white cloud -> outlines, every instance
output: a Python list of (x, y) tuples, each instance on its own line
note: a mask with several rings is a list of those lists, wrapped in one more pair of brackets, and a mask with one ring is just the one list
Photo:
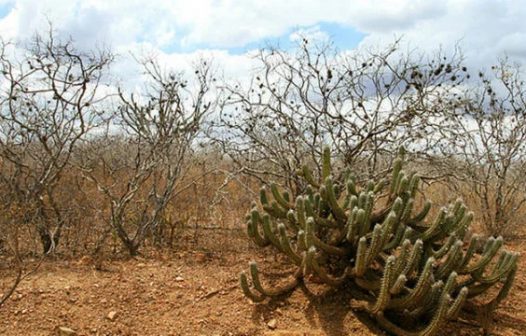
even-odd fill
[(477, 67), (495, 62), (497, 56), (505, 53), (522, 62), (526, 62), (526, 26), (523, 21), (526, 16), (526, 7), (523, 0), (355, 0), (351, 1), (341, 0), (310, 1), (304, 0), (242, 0), (196, 0), (192, 1), (138, 0), (0, 0), (0, 4), (15, 4), (11, 12), (0, 20), (0, 30), (3, 38), (18, 39), (27, 37), (37, 30), (46, 30), (48, 18), (62, 34), (71, 35), (81, 47), (90, 48), (96, 45), (108, 45), (125, 57), (129, 52), (144, 49), (155, 50), (172, 61), (194, 55), (184, 50), (208, 49), (235, 73), (244, 68), (248, 58), (233, 55), (224, 50), (287, 35), (294, 31), (321, 38), (328, 34), (321, 29), (323, 23), (331, 23), (357, 29), (366, 35), (361, 46), (382, 45), (392, 42), (395, 36), (402, 36), (411, 46), (434, 51), (439, 45), (449, 50), (459, 41), (470, 63)]

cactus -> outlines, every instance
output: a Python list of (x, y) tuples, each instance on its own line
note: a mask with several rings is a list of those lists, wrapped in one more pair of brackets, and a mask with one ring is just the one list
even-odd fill
[(293, 276), (280, 287), (265, 288), (260, 279), (256, 263), (250, 263), (250, 277), (245, 273), (241, 273), (241, 286), (246, 296), (255, 302), (262, 302), (268, 297), (276, 297), (291, 291), (307, 279), (314, 278), (330, 286), (348, 290), (359, 304), (358, 308), (381, 328), (397, 336), (431, 336), (450, 319), (477, 309), (473, 297), (483, 298), (493, 295), (489, 300), (476, 300), (483, 308), (486, 314), (491, 313), (510, 291), (517, 268), (518, 254), (503, 250), (503, 242), (501, 237), (487, 239), (485, 244), (479, 236), (466, 237), (473, 215), (460, 200), (440, 209), (431, 219), (431, 202), (419, 200), (420, 179), (417, 174), (404, 172), (404, 150), (394, 162), (390, 181), (368, 182), (364, 187), (358, 186), (350, 168), (337, 180), (332, 173), (330, 148), (324, 148), (319, 178), (306, 166), (297, 171), (308, 186), (305, 192), (294, 200), (274, 183), (270, 185), (270, 193), (263, 187), (260, 193), (260, 205), (254, 204), (247, 218), (248, 236), (260, 247), (271, 246), (288, 258), (297, 268)]

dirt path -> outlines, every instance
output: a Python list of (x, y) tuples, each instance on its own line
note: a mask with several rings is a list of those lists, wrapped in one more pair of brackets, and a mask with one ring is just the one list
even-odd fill
[[(322, 288), (310, 288), (315, 292), (326, 293), (320, 296), (307, 295), (304, 291), (298, 290), (283, 300), (256, 306), (246, 299), (238, 288), (238, 274), (253, 257), (233, 253), (220, 256), (209, 256), (188, 252), (169, 257), (144, 260), (115, 261), (106, 265), (107, 272), (95, 271), (89, 262), (46, 262), (40, 271), (22, 284), (14, 296), (0, 311), (0, 335), (57, 335), (56, 328), (64, 326), (75, 330), (78, 335), (304, 335), (325, 335), (332, 336), (355, 335), (374, 335), (353, 314), (348, 304), (349, 298)], [(521, 260), (521, 267), (514, 291), (507, 303), (500, 309), (496, 317), (495, 335), (526, 335), (526, 261), (524, 256)], [(478, 328), (458, 324), (449, 326), (442, 335), (482, 335)]]

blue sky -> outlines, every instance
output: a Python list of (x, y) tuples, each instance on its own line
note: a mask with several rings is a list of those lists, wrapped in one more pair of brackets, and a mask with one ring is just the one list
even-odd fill
[(188, 60), (200, 53), (210, 53), (222, 63), (243, 69), (247, 67), (246, 53), (269, 44), (277, 44), (286, 49), (291, 48), (298, 33), (313, 39), (331, 39), (339, 50), (348, 50), (357, 48), (380, 47), (392, 43), (396, 37), (403, 37), (404, 42), (423, 51), (452, 50), (459, 43), (468, 61), (478, 67), (484, 67), (494, 62), (500, 56), (507, 55), (521, 64), (526, 61), (526, 26), (523, 21), (526, 16), (526, 7), (523, 0), (330, 0), (319, 1), (299, 0), (192, 0), (0, 0), (0, 36), (5, 40), (23, 40), (37, 31), (46, 31), (49, 20), (62, 36), (71, 36), (80, 47), (109, 46), (120, 54), (138, 53), (145, 50), (156, 53), (176, 65)]

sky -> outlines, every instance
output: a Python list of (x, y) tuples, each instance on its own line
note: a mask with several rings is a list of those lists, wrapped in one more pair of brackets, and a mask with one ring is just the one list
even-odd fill
[(251, 67), (250, 52), (266, 45), (278, 45), (286, 49), (293, 47), (295, 39), (300, 35), (315, 39), (331, 39), (339, 50), (349, 50), (371, 46), (378, 47), (389, 44), (399, 37), (410, 46), (430, 52), (439, 48), (450, 50), (457, 44), (462, 48), (468, 63), (480, 68), (488, 68), (500, 57), (506, 56), (519, 63), (526, 64), (526, 0), (325, 0), (321, 1), (303, 0), (66, 0), (0, 0), (0, 36), (5, 40), (21, 41), (31, 36), (34, 32), (47, 30), (49, 21), (62, 36), (71, 37), (82, 48), (108, 46), (121, 57), (114, 68), (120, 74), (131, 74), (134, 69), (129, 54), (154, 53), (171, 66), (184, 66), (200, 55), (212, 56), (224, 68), (234, 74), (245, 71)]

